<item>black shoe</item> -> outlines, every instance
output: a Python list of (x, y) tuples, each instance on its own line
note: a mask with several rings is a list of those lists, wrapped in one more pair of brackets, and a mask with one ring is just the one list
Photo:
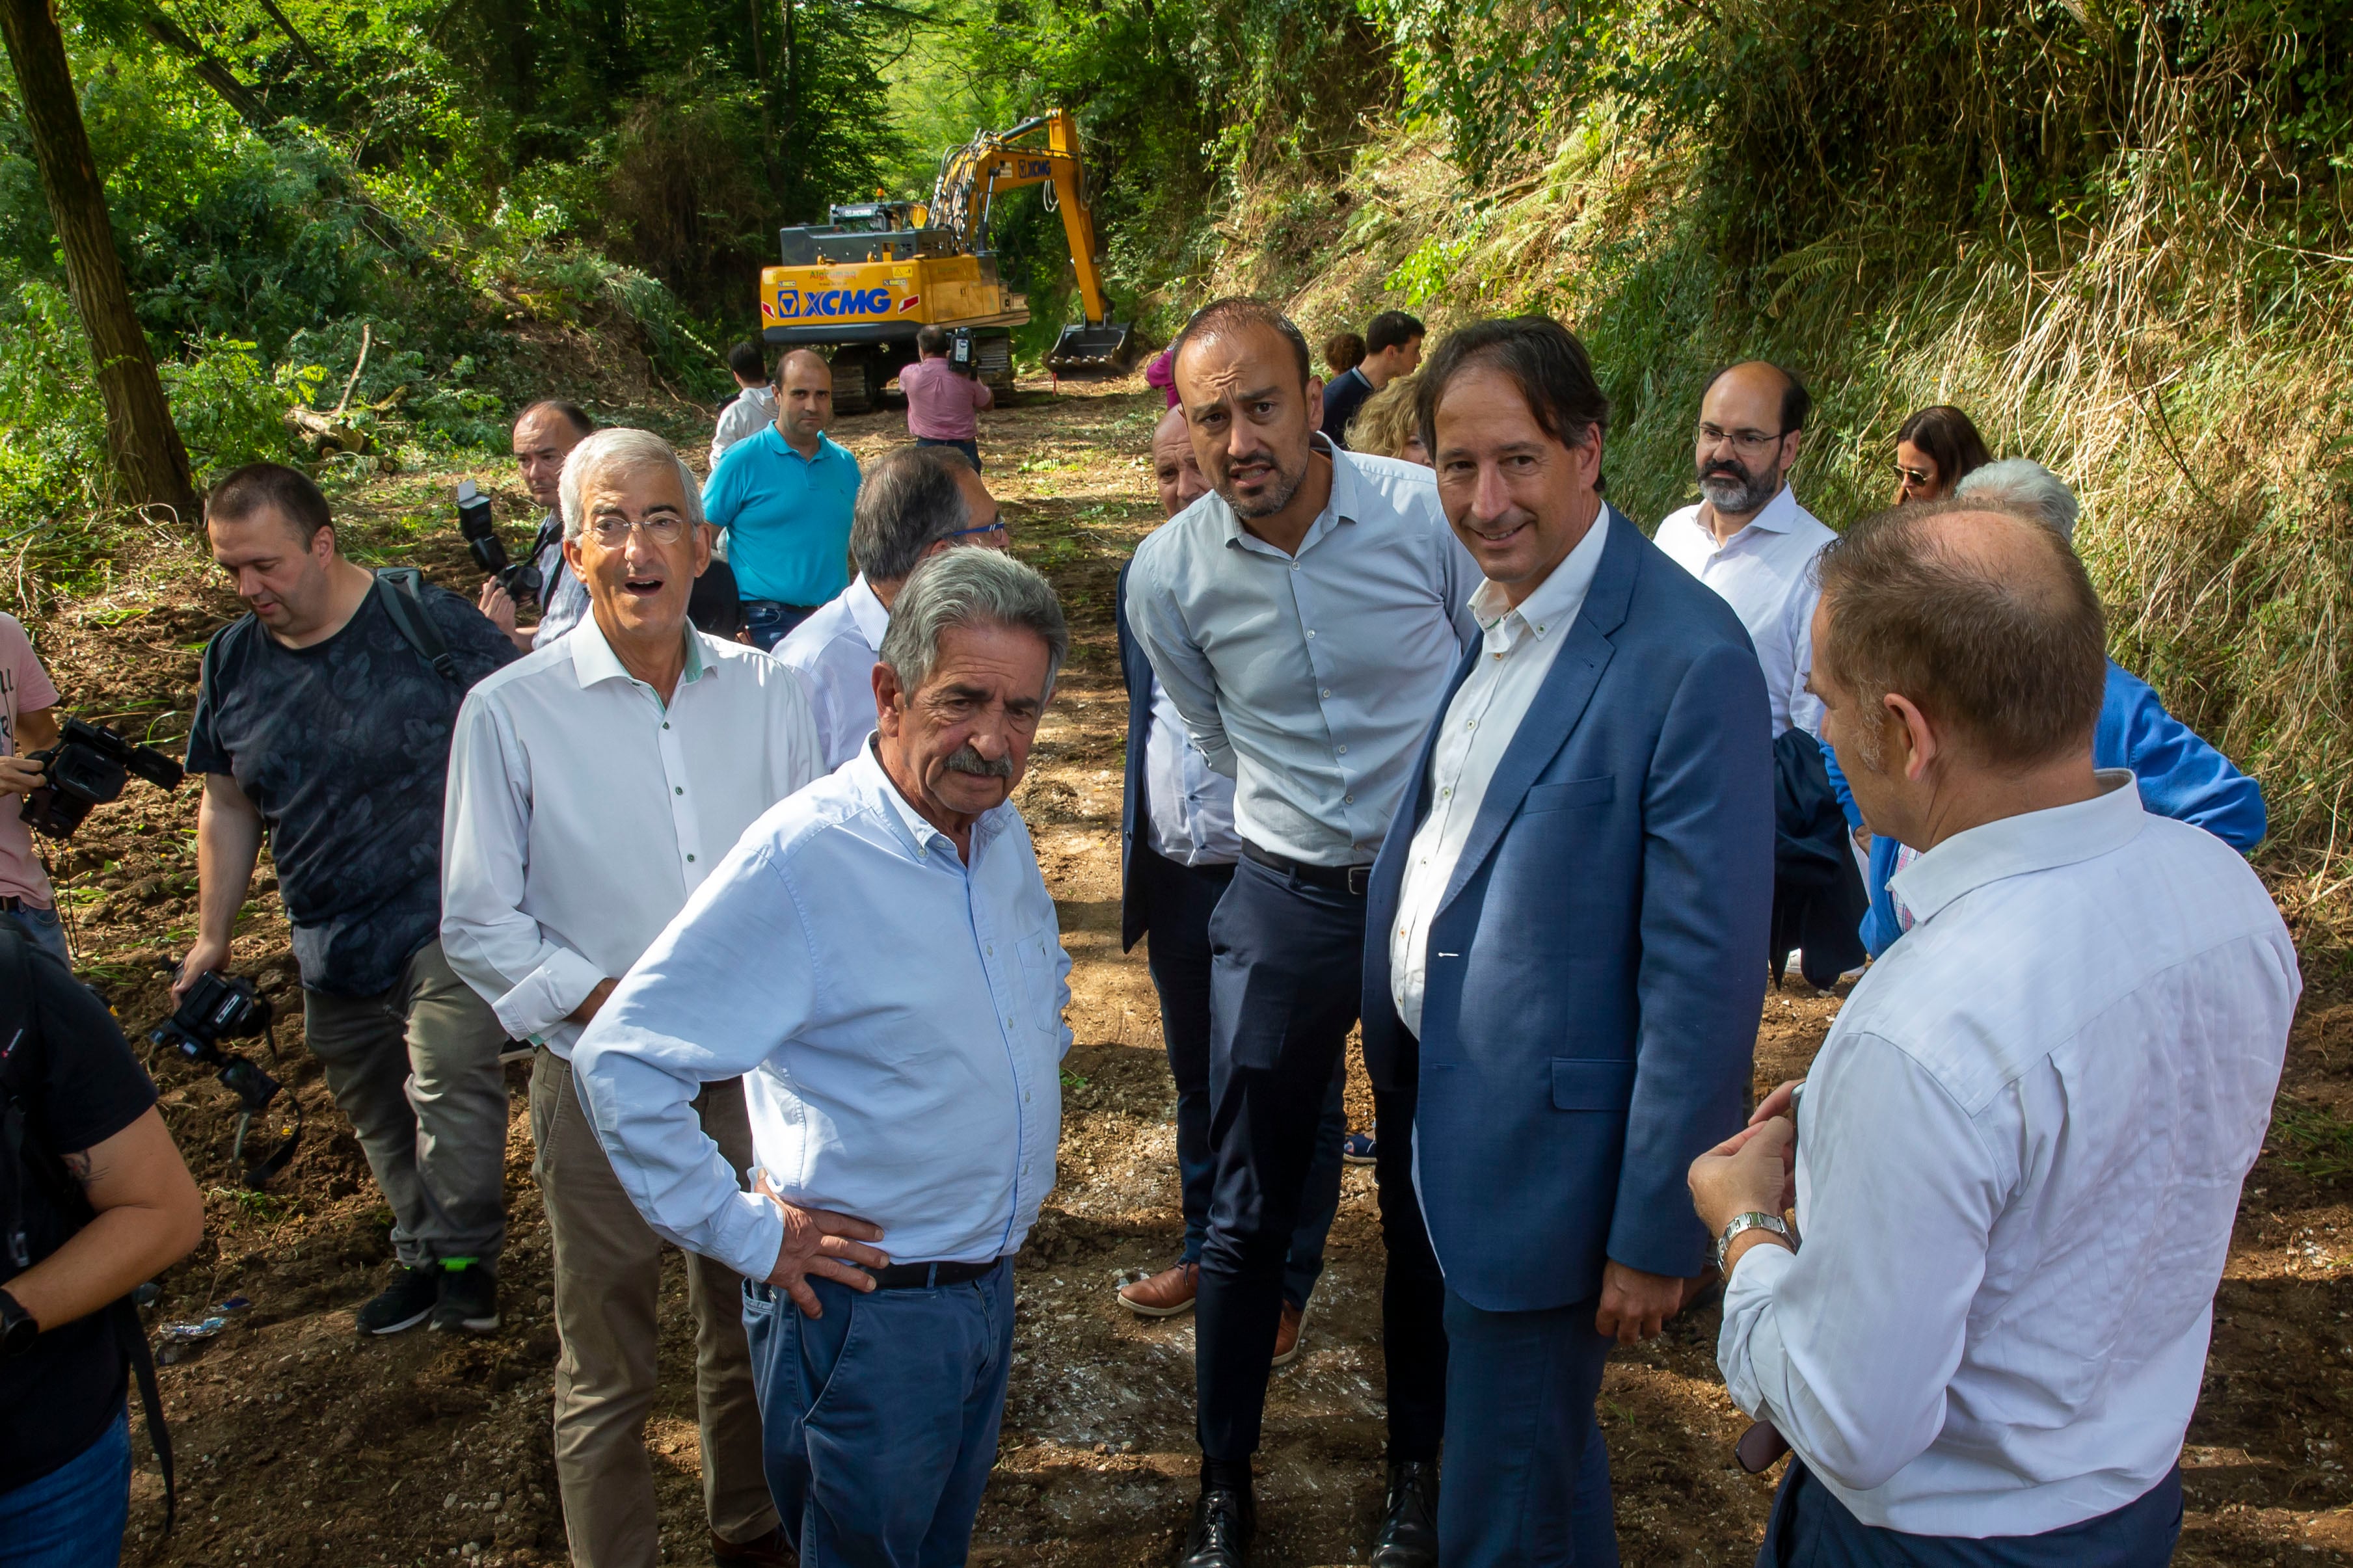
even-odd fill
[(1439, 1471), (1435, 1463), (1409, 1461), (1390, 1465), (1385, 1518), (1376, 1538), (1370, 1560), (1371, 1568), (1436, 1568), (1440, 1559), (1436, 1521), (1439, 1500)]
[(1254, 1501), (1250, 1492), (1225, 1488), (1205, 1488), (1200, 1495), (1179, 1568), (1245, 1568), (1255, 1528)]
[(439, 1297), (441, 1270), (434, 1264), (416, 1267), (398, 1266), (388, 1287), (357, 1309), (354, 1321), (360, 1332), (375, 1335), (390, 1335), (412, 1328), (432, 1315)]
[(432, 1313), (431, 1329), (438, 1331), (494, 1332), (500, 1326), (495, 1269), (489, 1264), (470, 1260), (457, 1268), (443, 1266), (440, 1271), (439, 1300)]

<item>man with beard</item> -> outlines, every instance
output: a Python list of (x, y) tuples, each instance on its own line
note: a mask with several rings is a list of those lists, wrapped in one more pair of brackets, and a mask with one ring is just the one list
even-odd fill
[[(1282, 1279), (1328, 1087), (1360, 1005), (1368, 875), (1472, 621), (1464, 604), (1479, 575), (1449, 529), (1430, 471), (1394, 459), (1348, 455), (1317, 433), (1324, 407), (1304, 338), (1277, 309), (1250, 299), (1222, 299), (1197, 312), (1176, 343), (1174, 371), (1196, 458), (1212, 490), (1142, 542), (1129, 576), (1128, 616), (1155, 674), (1210, 766), (1234, 776), (1240, 859), (1210, 921), (1210, 1210), (1196, 1303), (1202, 1489), (1183, 1559), (1187, 1568), (1240, 1568), (1255, 1530), (1250, 1473), (1282, 1309)], [(1436, 1464), (1443, 1423), (1443, 1289), (1412, 1191), (1408, 1142), (1385, 1141), (1377, 1170), (1390, 1272), (1383, 1296), (1390, 1461), (1388, 1510), (1371, 1560), (1388, 1568), (1435, 1563)], [(1408, 1126), (1411, 1109), (1376, 1103), (1380, 1121)]]
[(1776, 739), (1793, 725), (1818, 735), (1822, 706), (1805, 685), (1811, 662), (1811, 617), (1820, 593), (1810, 577), (1812, 560), (1836, 535), (1799, 504), (1787, 480), (1799, 456), (1811, 397), (1795, 375), (1767, 362), (1752, 360), (1719, 372), (1704, 395), (1695, 437), (1695, 468), (1704, 500), (1664, 519), (1655, 533), (1656, 545), (1728, 602), (1748, 631), (1766, 679)]

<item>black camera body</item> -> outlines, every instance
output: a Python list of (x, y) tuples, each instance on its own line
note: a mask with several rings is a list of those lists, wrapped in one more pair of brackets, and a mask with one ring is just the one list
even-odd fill
[(174, 1013), (150, 1035), (153, 1043), (174, 1045), (187, 1059), (215, 1068), (221, 1081), (237, 1095), (248, 1113), (263, 1110), (281, 1087), (251, 1061), (220, 1050), (219, 1041), (261, 1037), (272, 1020), (273, 1007), (249, 979), (210, 971), (199, 976)]
[(949, 363), (958, 373), (969, 377), (977, 374), (976, 341), (970, 328), (958, 328), (952, 331), (949, 356)]
[(111, 728), (70, 717), (64, 719), (59, 744), (30, 757), (44, 769), (45, 784), (26, 793), (19, 816), (45, 837), (69, 838), (96, 805), (119, 798), (132, 773), (166, 791), (175, 789), (185, 777), (182, 765), (158, 750), (133, 742)]
[(460, 481), (456, 497), (460, 530), (475, 563), (497, 583), (520, 607), (540, 604), (544, 587), (543, 574), (534, 562), (512, 563), (496, 530), (489, 498), (480, 494), (470, 479)]

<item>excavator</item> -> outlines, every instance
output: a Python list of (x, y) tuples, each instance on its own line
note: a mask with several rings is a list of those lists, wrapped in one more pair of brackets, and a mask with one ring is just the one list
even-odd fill
[(1045, 363), (1057, 377), (1085, 378), (1124, 374), (1139, 347), (1131, 324), (1113, 321), (1101, 279), (1075, 118), (1059, 108), (997, 132), (984, 132), (944, 154), (929, 203), (878, 201), (830, 206), (828, 224), (779, 230), (780, 265), (763, 268), (758, 289), (764, 338), (770, 346), (830, 351), (836, 410), (853, 414), (876, 406), (888, 382), (914, 357), (917, 329), (934, 324), (953, 333), (953, 354), (995, 389), (1013, 386), (1010, 331), (1029, 320), (1027, 299), (1001, 282), (987, 236), (998, 193), (1041, 184), (1050, 210), (1059, 210), (1076, 274), (1084, 320), (1066, 326)]

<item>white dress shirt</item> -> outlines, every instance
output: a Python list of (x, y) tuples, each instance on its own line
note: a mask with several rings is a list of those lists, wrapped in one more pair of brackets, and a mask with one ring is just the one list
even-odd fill
[(893, 1262), (987, 1261), (1018, 1250), (1054, 1181), (1069, 963), (1025, 823), (1010, 802), (984, 814), (973, 826), (969, 863), (898, 794), (871, 748), (784, 802), (755, 824), (625, 979), (575, 1048), (575, 1083), (624, 1189), (658, 1233), (757, 1280), (772, 1272), (783, 1238), (775, 1205), (743, 1191), (690, 1103), (702, 1083), (743, 1075), (758, 1163), (786, 1200), (871, 1220)]
[(1947, 839), (1891, 881), (1915, 928), (1863, 975), (1815, 1059), (1799, 1110), (1796, 1179), (1801, 1251), (1758, 1246), (1741, 1256), (1727, 1287), (1718, 1357), (1736, 1404), (1772, 1421), (1807, 1464), (1863, 1523), (1927, 1535), (2042, 1534), (2114, 1510), (2145, 1493), (2172, 1468), (2200, 1390), (2211, 1313), (2244, 1176), (2261, 1148), (2300, 985), (2295, 952), (2266, 889), (2236, 852), (2201, 829), (2145, 814), (2129, 773), (2100, 773), (2105, 794), (2085, 802), (2000, 820)]
[(1242, 838), (1298, 861), (1327, 867), (1370, 863), (1408, 784), (1418, 748), (1472, 626), (1465, 602), (1479, 575), (1445, 521), (1430, 469), (1399, 460), (1335, 450), (1319, 435), (1313, 443), (1332, 458), (1332, 496), (1292, 556), (1248, 532), (1220, 496), (1208, 493), (1139, 544), (1130, 574), (1130, 624), (1192, 736), (1214, 768), (1237, 779), (1235, 822)]
[(857, 754), (876, 726), (877, 714), (871, 676), (888, 625), (889, 613), (860, 573), (843, 593), (818, 609), (778, 643), (775, 657), (802, 676), (807, 689), (828, 772)]
[(800, 681), (760, 651), (687, 628), (687, 665), (667, 707), (654, 689), (628, 675), (591, 616), (570, 635), (484, 678), (466, 697), (454, 728), (444, 821), (441, 937), (450, 966), (487, 1000), (512, 1037), (543, 1044), (567, 1058), (582, 1026), (565, 1019), (600, 981), (625, 973), (749, 826), (772, 805), (823, 771)]
[(1485, 798), (1486, 790), (1580, 611), (1600, 563), (1610, 520), (1606, 505), (1577, 545), (1516, 609), (1510, 605), (1503, 585), (1483, 579), (1470, 603), (1482, 632), (1482, 654), (1446, 708), (1430, 760), (1430, 810), (1414, 833), (1399, 891), (1398, 921), (1389, 936), (1392, 996), (1403, 1024), (1419, 1037), (1420, 1030), (1429, 929)]
[(1810, 570), (1814, 558), (1837, 535), (1799, 504), (1787, 484), (1740, 531), (1720, 545), (1696, 504), (1672, 514), (1658, 528), (1654, 541), (1662, 551), (1726, 600), (1747, 629), (1765, 675), (1776, 739), (1794, 724), (1819, 737), (1823, 704), (1806, 689), (1812, 657), (1811, 618), (1820, 594)]
[(709, 455), (710, 463), (715, 464), (727, 448), (774, 423), (777, 411), (774, 389), (764, 385), (742, 390), (718, 415)]
[(1145, 781), (1150, 847), (1164, 858), (1185, 867), (1233, 865), (1240, 858), (1240, 837), (1234, 826), (1234, 781), (1216, 772), (1187, 733), (1175, 704), (1155, 677), (1150, 680), (1150, 714), (1145, 735)]

